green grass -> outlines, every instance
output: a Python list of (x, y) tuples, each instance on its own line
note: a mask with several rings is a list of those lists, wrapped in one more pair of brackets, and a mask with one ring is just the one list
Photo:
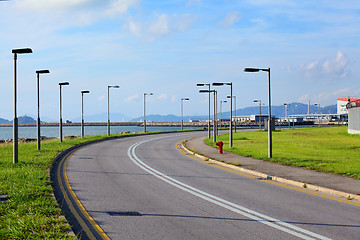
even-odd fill
[[(53, 191), (51, 183), (48, 177), (48, 171), (51, 166), (53, 160), (58, 153), (72, 146), (85, 142), (106, 138), (109, 136), (103, 135), (96, 136), (86, 136), (85, 138), (65, 139), (62, 144), (57, 139), (42, 141), (41, 150), (37, 150), (35, 142), (19, 144), (19, 161), (16, 165), (12, 163), (13, 149), (13, 144), (0, 144), (0, 194), (7, 194), (9, 201), (0, 203), (0, 239), (73, 239), (73, 237), (66, 235), (67, 228), (64, 224), (64, 220), (60, 217), (62, 213), (58, 205), (51, 195)], [(126, 136), (131, 134), (122, 134)], [(120, 135), (111, 135), (115, 137)]]
[[(267, 141), (267, 132), (262, 131), (248, 132), (238, 132), (233, 134), (233, 148), (229, 149), (229, 134), (219, 136), (218, 139), (224, 142), (224, 150), (229, 151), (244, 156), (276, 162), (281, 164), (301, 167), (325, 172), (338, 174), (360, 179), (360, 135), (352, 135), (347, 133), (347, 127), (316, 127), (314, 128), (292, 129), (286, 129), (278, 130), (273, 132), (273, 159), (268, 159), (267, 152), (268, 146)], [(204, 143), (216, 147), (212, 140), (206, 139)]]

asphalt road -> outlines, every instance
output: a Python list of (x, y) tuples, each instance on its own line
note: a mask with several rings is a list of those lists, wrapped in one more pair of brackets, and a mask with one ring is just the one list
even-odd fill
[(179, 152), (176, 147), (177, 143), (186, 138), (206, 133), (186, 133), (151, 135), (116, 139), (90, 145), (75, 152), (68, 160), (66, 171), (71, 189), (91, 217), (101, 228), (104, 232), (103, 236), (113, 239), (360, 239), (360, 207), (286, 188), (255, 179), (199, 162)]

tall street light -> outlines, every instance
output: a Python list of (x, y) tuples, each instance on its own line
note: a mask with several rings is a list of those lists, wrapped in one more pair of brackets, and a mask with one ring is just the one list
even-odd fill
[[(236, 133), (236, 96), (232, 96), (234, 100), (234, 130)], [(231, 96), (227, 96), (227, 98), (231, 98)]]
[(41, 141), (40, 123), (40, 105), (39, 88), (39, 75), (42, 74), (46, 74), (51, 72), (48, 70), (38, 70), (37, 72), (36, 70), (37, 78), (37, 149), (40, 150), (41, 146), (40, 140)]
[(59, 82), (60, 92), (60, 113), (59, 118), (60, 116), (59, 123), (59, 137), (61, 143), (62, 141), (62, 96), (61, 89), (62, 91), (62, 86), (69, 85), (69, 82), (61, 82), (60, 84)]
[(257, 102), (259, 102), (259, 119), (260, 117), (259, 124), (259, 128), (261, 131), (262, 127), (262, 122), (261, 107), (261, 100), (254, 100), (255, 104)]
[(183, 101), (188, 101), (191, 99), (187, 98), (181, 98), (181, 131), (183, 131)]
[(23, 48), (21, 49), (12, 49), (12, 53), (14, 54), (14, 110), (13, 129), (13, 163), (16, 164), (18, 163), (18, 127), (17, 108), (17, 55), (19, 54), (23, 54), (32, 53), (32, 50), (29, 48)]
[(110, 115), (109, 111), (110, 112), (109, 110), (110, 108), (109, 103), (110, 105), (109, 100), (109, 89), (112, 88), (119, 88), (119, 86), (117, 85), (113, 86), (108, 86), (108, 115), (107, 130), (107, 134), (110, 135)]
[[(216, 128), (217, 130), (216, 123), (216, 108), (217, 96), (216, 98), (217, 91), (215, 90), (199, 90), (199, 93), (214, 93), (214, 114), (213, 127), (214, 125), (213, 130), (213, 141), (216, 142)], [(210, 124), (210, 121), (209, 122)]]
[(224, 100), (221, 100), (220, 103), (220, 129), (222, 126), (222, 103), (226, 103), (228, 101)]
[[(229, 85), (230, 87), (230, 109), (232, 109), (233, 96), (232, 93), (232, 82), (228, 83), (215, 83), (211, 84), (214, 86), (218, 86)], [(230, 136), (229, 145), (231, 149), (233, 145), (233, 141), (232, 126), (232, 121), (230, 121), (230, 128), (229, 130), (230, 134), (229, 134)], [(230, 119), (232, 119), (232, 111), (230, 111)]]
[(150, 95), (149, 96), (153, 95), (153, 93), (144, 93), (144, 131), (146, 134), (146, 95)]
[(86, 94), (91, 93), (87, 90), (83, 90), (82, 92), (81, 90), (82, 102), (82, 112), (81, 117), (82, 115), (81, 124), (81, 136), (83, 139), (84, 135), (84, 125), (83, 110), (83, 95)]
[(321, 117), (322, 117), (321, 112), (320, 104), (316, 103), (315, 102), (314, 106), (318, 106), (318, 111), (321, 116), (319, 117), (319, 127), (321, 127)]
[(244, 72), (256, 72), (263, 71), (268, 72), (268, 112), (269, 115), (268, 120), (268, 158), (272, 158), (272, 130), (271, 126), (272, 126), (271, 107), (271, 97), (270, 72), (270, 68), (265, 69), (255, 68), (246, 68), (245, 67)]
[[(208, 111), (208, 137), (210, 140), (211, 136), (211, 132), (210, 127), (211, 129), (210, 118), (210, 110), (211, 112), (210, 107), (211, 109), (210, 104), (210, 93), (211, 95), (210, 90), (210, 85), (212, 84), (208, 83), (206, 84), (197, 84), (197, 86), (207, 86), (209, 87), (208, 94), (208, 104), (209, 102)], [(215, 129), (215, 124), (214, 127)]]
[[(285, 107), (285, 118), (287, 118), (288, 124), (290, 129), (290, 120), (288, 112), (290, 113), (290, 103), (285, 103), (283, 104)], [(288, 108), (289, 105), (289, 110)]]

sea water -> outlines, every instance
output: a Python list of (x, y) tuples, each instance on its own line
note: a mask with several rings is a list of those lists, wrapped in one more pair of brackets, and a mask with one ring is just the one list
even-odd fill
[[(111, 126), (111, 134), (114, 134), (124, 132), (143, 132), (144, 128), (141, 126)], [(18, 136), (20, 138), (36, 138), (37, 134), (36, 125), (31, 127), (19, 127)], [(96, 135), (107, 134), (107, 126), (84, 126), (84, 135)], [(41, 135), (50, 138), (55, 137), (59, 137), (59, 126), (41, 126)], [(63, 136), (81, 136), (81, 126), (63, 126)], [(0, 127), (0, 139), (4, 140), (13, 138), (13, 127), (9, 126), (10, 127)], [(163, 127), (147, 126), (147, 132), (162, 131), (172, 131), (181, 130), (181, 127)], [(184, 129), (192, 129), (201, 128), (203, 127), (184, 127)]]

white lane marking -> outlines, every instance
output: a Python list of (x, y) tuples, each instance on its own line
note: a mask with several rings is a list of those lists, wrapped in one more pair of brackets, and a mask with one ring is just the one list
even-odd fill
[[(172, 178), (152, 168), (139, 159), (135, 153), (136, 147), (146, 142), (156, 140), (161, 138), (157, 138), (155, 139), (150, 139), (139, 142), (132, 145), (128, 150), (128, 156), (134, 163), (147, 172), (164, 181), (182, 190), (208, 201), (249, 218), (285, 232), (303, 239), (314, 239), (314, 238), (326, 240), (331, 239), (312, 232), (282, 221), (260, 213), (228, 201), (205, 192)], [(302, 234), (304, 234), (310, 235), (308, 236)]]

